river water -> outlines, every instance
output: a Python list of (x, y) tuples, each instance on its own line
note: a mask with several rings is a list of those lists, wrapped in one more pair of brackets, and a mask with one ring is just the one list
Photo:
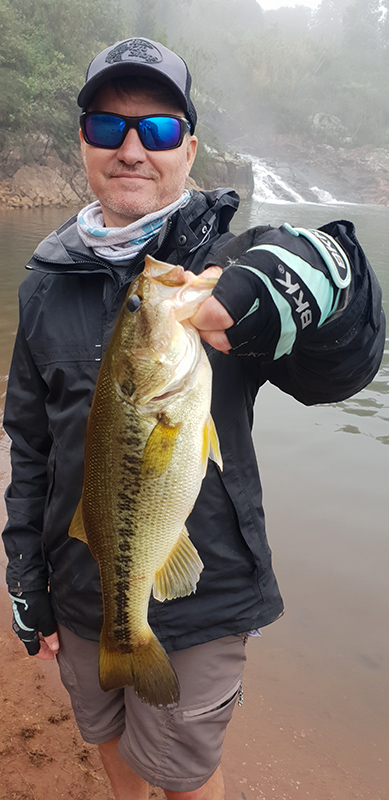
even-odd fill
[[(305, 735), (354, 774), (361, 774), (368, 792), (365, 796), (377, 800), (389, 797), (388, 747), (389, 607), (388, 577), (389, 565), (389, 355), (387, 351), (380, 371), (373, 383), (352, 399), (336, 404), (306, 408), (270, 385), (262, 388), (256, 407), (254, 437), (262, 477), (269, 538), (286, 608), (284, 617), (264, 630), (262, 639), (250, 642), (250, 676), (259, 687), (250, 693), (273, 698), (293, 725), (304, 725)], [(314, 228), (333, 219), (354, 219), (359, 237), (382, 283), (387, 313), (389, 318), (389, 208), (353, 205), (264, 202), (257, 196), (251, 203), (244, 203), (232, 226), (235, 233), (255, 224), (281, 224), (285, 222)], [(2, 398), (17, 324), (17, 287), (25, 275), (24, 264), (40, 239), (69, 216), (68, 209), (0, 211), (1, 244), (0, 387)], [(2, 432), (0, 440), (0, 475), (2, 487), (8, 482), (7, 443)]]

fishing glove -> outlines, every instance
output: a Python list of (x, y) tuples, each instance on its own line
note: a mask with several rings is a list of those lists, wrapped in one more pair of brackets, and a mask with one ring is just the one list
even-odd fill
[(342, 291), (350, 282), (350, 270), (347, 257), (333, 238), (320, 231), (308, 231), (285, 225), (277, 229), (265, 226), (249, 230), (226, 245), (212, 260), (212, 264), (223, 267), (224, 271), (213, 291), (213, 295), (226, 309), (235, 323), (225, 331), (231, 346), (231, 355), (256, 356), (267, 362), (291, 353), (295, 345), (309, 341), (316, 331), (337, 308)]
[(12, 629), (24, 644), (30, 656), (37, 655), (40, 649), (39, 631), (44, 637), (49, 636), (55, 632), (57, 628), (51, 604), (50, 596), (47, 590), (31, 591), (32, 592), (9, 593), (12, 601), (13, 612)]

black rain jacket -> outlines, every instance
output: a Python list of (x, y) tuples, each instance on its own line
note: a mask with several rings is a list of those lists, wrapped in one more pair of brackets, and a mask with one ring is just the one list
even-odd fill
[[(213, 262), (225, 265), (258, 242), (278, 241), (282, 229), (256, 228), (234, 238), (227, 228), (239, 202), (235, 191), (219, 189), (213, 192), (194, 192), (188, 205), (175, 213), (162, 231), (128, 267), (114, 268), (109, 262), (95, 256), (79, 239), (75, 217), (45, 239), (38, 247), (28, 266), (31, 272), (20, 288), (20, 322), (11, 369), (5, 413), (5, 427), (12, 441), (12, 481), (6, 495), (9, 520), (3, 535), (8, 558), (7, 579), (10, 591), (31, 591), (49, 587), (56, 619), (81, 637), (98, 640), (102, 622), (102, 606), (98, 567), (85, 544), (68, 536), (68, 529), (82, 489), (85, 427), (101, 360), (130, 282), (141, 271), (146, 250), (165, 262), (179, 263), (197, 273)], [(211, 460), (199, 496), (186, 527), (205, 565), (195, 595), (161, 603), (150, 598), (149, 622), (168, 651), (184, 648), (226, 635), (251, 630), (271, 623), (283, 613), (283, 605), (271, 563), (271, 554), (266, 536), (260, 482), (251, 434), (254, 401), (261, 385), (268, 380), (306, 404), (341, 400), (360, 390), (371, 380), (379, 367), (385, 334), (379, 286), (358, 243), (351, 223), (341, 222), (324, 227), (346, 250), (353, 269), (352, 291), (344, 311), (297, 344), (292, 353), (269, 363), (253, 355), (236, 357), (207, 348), (214, 375), (212, 411), (220, 441), (224, 465), (222, 473)], [(294, 248), (307, 248), (313, 268), (326, 270), (316, 249), (291, 237)]]

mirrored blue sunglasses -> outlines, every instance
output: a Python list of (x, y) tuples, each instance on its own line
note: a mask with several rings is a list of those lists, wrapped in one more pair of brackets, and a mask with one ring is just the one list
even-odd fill
[(130, 128), (135, 128), (144, 148), (148, 150), (157, 151), (174, 149), (180, 146), (186, 132), (190, 130), (190, 124), (187, 120), (177, 116), (160, 114), (151, 116), (129, 117), (112, 113), (87, 111), (82, 113), (80, 119), (80, 124), (84, 139), (89, 145), (100, 148), (116, 149), (121, 146)]

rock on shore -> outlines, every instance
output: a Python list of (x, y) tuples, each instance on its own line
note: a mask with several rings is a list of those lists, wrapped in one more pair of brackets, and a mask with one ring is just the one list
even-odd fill
[(68, 150), (64, 156), (54, 148), (52, 140), (47, 136), (39, 133), (25, 135), (15, 144), (8, 142), (0, 154), (0, 205), (12, 208), (27, 208), (52, 205), (59, 206), (67, 206), (85, 204), (95, 199), (88, 185), (80, 153), (76, 147)]
[(237, 192), (242, 200), (249, 200), (252, 196), (254, 189), (254, 179), (252, 165), (250, 159), (233, 153), (226, 152), (222, 153), (214, 151), (209, 158), (207, 174), (202, 180), (202, 185), (204, 189), (211, 190), (217, 187), (231, 187)]

